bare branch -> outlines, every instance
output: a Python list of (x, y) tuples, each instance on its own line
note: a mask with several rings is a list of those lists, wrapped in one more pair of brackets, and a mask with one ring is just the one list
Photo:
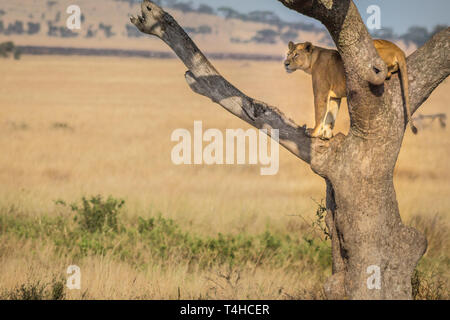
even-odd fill
[(185, 74), (186, 80), (193, 91), (208, 98), (224, 107), (225, 109), (258, 129), (279, 129), (280, 144), (307, 163), (311, 162), (311, 139), (306, 134), (306, 127), (300, 127), (277, 109), (247, 96), (222, 77), (190, 38), (178, 24), (173, 17), (149, 0), (144, 0), (141, 6), (142, 16), (131, 17), (131, 21), (141, 32), (156, 36), (169, 45), (189, 70)]
[(450, 27), (438, 33), (423, 46), (413, 53), (407, 60), (408, 66), (408, 71), (410, 86), (411, 113), (415, 112), (427, 99), (437, 86), (449, 76), (450, 72)]

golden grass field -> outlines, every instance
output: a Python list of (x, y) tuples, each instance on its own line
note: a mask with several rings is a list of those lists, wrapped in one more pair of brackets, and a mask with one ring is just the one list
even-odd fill
[[(250, 128), (247, 124), (228, 113), (207, 99), (191, 92), (184, 80), (185, 67), (178, 60), (161, 60), (73, 57), (24, 56), (20, 61), (0, 59), (0, 209), (2, 214), (29, 218), (39, 224), (41, 217), (67, 217), (71, 213), (54, 204), (59, 198), (69, 203), (79, 201), (82, 196), (101, 195), (124, 199), (126, 203), (123, 212), (126, 221), (154, 216), (159, 212), (166, 218), (173, 219), (184, 231), (214, 238), (218, 233), (256, 235), (269, 231), (301, 238), (314, 218), (318, 204), (324, 197), (325, 184), (307, 165), (284, 150), (280, 150), (280, 170), (276, 176), (260, 176), (259, 165), (175, 166), (170, 157), (174, 142), (170, 141), (171, 132), (178, 128), (186, 128), (192, 132), (194, 120), (203, 120), (203, 128)], [(56, 275), (65, 277), (65, 269), (74, 262), (82, 269), (82, 290), (69, 290), (66, 298), (135, 298), (168, 299), (227, 298), (248, 299), (323, 298), (320, 285), (331, 271), (317, 272), (310, 260), (284, 263), (272, 266), (243, 264), (239, 266), (218, 265), (210, 268), (198, 268), (173, 256), (165, 260), (152, 260), (139, 241), (132, 246), (145, 262), (138, 267), (126, 259), (117, 259), (113, 250), (103, 255), (90, 254), (75, 258), (69, 253), (61, 253), (46, 237), (29, 238), (7, 232), (8, 225), (0, 226), (0, 290), (10, 290), (24, 283), (37, 280), (47, 281)], [(415, 225), (431, 236), (430, 249), (434, 252), (427, 265), (427, 272), (435, 270), (447, 286), (449, 261), (448, 226), (450, 219), (450, 132), (436, 125), (413, 136), (408, 129), (396, 169), (395, 183), (402, 219)], [(214, 64), (227, 79), (247, 94), (276, 106), (297, 123), (313, 126), (313, 100), (310, 76), (303, 73), (286, 74), (281, 62), (219, 61)], [(448, 107), (450, 83), (446, 80), (418, 111), (424, 114), (446, 112)], [(338, 120), (338, 129), (344, 132), (348, 129), (348, 116), (345, 104)]]

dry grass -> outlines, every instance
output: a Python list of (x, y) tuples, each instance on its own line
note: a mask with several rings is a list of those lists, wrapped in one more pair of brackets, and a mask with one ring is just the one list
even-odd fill
[[(206, 99), (191, 93), (183, 78), (184, 68), (180, 62), (136, 59), (54, 57), (25, 57), (20, 61), (0, 60), (0, 208), (3, 214), (18, 215), (28, 218), (56, 217), (62, 214), (53, 200), (77, 201), (84, 195), (104, 194), (126, 199), (125, 221), (154, 216), (160, 211), (164, 217), (173, 219), (184, 231), (211, 238), (219, 233), (259, 235), (268, 229), (276, 233), (303, 236), (307, 230), (300, 215), (312, 222), (316, 207), (314, 200), (324, 198), (324, 184), (306, 165), (284, 150), (280, 151), (280, 172), (275, 176), (259, 176), (259, 166), (174, 166), (170, 159), (171, 148), (170, 135), (175, 128), (192, 129), (194, 120), (203, 120), (203, 128), (249, 128), (245, 124)], [(300, 298), (321, 298), (319, 285), (330, 270), (315, 271), (314, 266), (300, 266), (296, 272), (285, 272), (289, 265), (257, 267), (245, 265), (228, 270), (227, 265), (196, 271), (188, 263), (150, 261), (137, 267), (131, 263), (116, 258), (114, 252), (102, 256), (89, 254), (77, 261), (83, 272), (83, 289), (79, 292), (69, 291), (67, 298)], [(446, 268), (449, 262), (448, 231), (435, 231), (442, 225), (447, 226), (449, 221), (450, 195), (449, 173), (450, 132), (435, 127), (414, 136), (408, 131), (396, 170), (395, 184), (402, 217), (432, 235), (431, 255), (423, 267), (436, 268), (448, 279)], [(280, 63), (220, 61), (217, 66), (229, 80), (249, 95), (277, 106), (298, 123), (313, 124), (311, 77), (301, 73), (286, 75)], [(6, 233), (0, 236), (0, 287), (10, 289), (30, 281), (50, 281), (56, 276), (64, 275), (67, 266), (73, 263), (73, 255), (58, 253), (51, 241), (24, 238)], [(445, 112), (449, 97), (447, 80), (430, 98), (422, 108), (423, 113)], [(338, 129), (345, 131), (348, 126), (348, 117), (345, 110), (338, 119)], [(430, 223), (437, 214), (441, 217), (438, 223)]]

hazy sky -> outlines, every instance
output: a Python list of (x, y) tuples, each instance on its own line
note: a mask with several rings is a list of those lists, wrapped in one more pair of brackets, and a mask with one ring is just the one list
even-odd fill
[[(450, 0), (355, 0), (357, 5), (365, 22), (369, 16), (366, 12), (369, 5), (378, 5), (381, 9), (381, 19), (382, 27), (392, 27), (395, 33), (402, 34), (412, 25), (419, 25), (427, 27), (430, 29), (437, 24), (445, 24), (450, 25)], [(214, 7), (228, 6), (242, 12), (247, 12), (255, 10), (272, 10), (285, 20), (290, 21), (314, 21), (295, 12), (283, 6), (276, 0), (191, 0), (194, 4), (204, 3)]]

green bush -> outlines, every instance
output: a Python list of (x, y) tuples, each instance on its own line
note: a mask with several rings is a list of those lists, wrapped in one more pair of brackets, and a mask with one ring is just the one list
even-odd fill
[[(92, 233), (96, 232), (115, 231), (115, 232), (119, 231), (118, 220), (118, 215), (125, 202), (124, 200), (120, 200), (109, 197), (104, 201), (100, 195), (89, 198), (83, 197), (80, 204), (74, 203), (69, 206), (72, 211), (76, 213), (74, 219), (82, 230), (88, 231)], [(66, 206), (65, 201), (58, 200), (57, 203)]]
[(0, 57), (7, 58), (9, 58), (11, 54), (13, 55), (14, 59), (19, 60), (21, 56), (21, 53), (19, 49), (15, 46), (13, 42), (10, 41), (6, 42), (0, 43)]
[(65, 290), (65, 285), (64, 280), (59, 280), (55, 279), (49, 283), (41, 283), (40, 281), (30, 282), (21, 285), (11, 290), (2, 292), (0, 295), (1, 300), (64, 300), (66, 295)]
[(136, 220), (126, 220), (119, 224), (119, 215), (125, 201), (110, 197), (104, 200), (100, 195), (88, 198), (84, 197), (79, 202), (68, 205), (62, 199), (55, 202), (67, 208), (74, 216), (69, 218), (64, 214), (54, 218), (42, 217), (34, 218), (7, 211), (0, 215), (0, 234), (10, 234), (42, 243), (48, 241), (54, 242), (56, 253), (65, 256), (69, 255), (74, 259), (89, 255), (109, 255), (138, 267), (142, 267), (149, 263), (149, 259), (185, 263), (197, 266), (201, 269), (222, 265), (265, 265), (285, 267), (295, 270), (298, 266), (298, 262), (303, 261), (316, 264), (319, 270), (329, 272), (331, 265), (331, 254), (330, 243), (322, 238), (288, 233), (275, 232), (269, 229), (261, 233), (252, 235), (241, 233), (218, 234), (214, 236), (207, 236), (184, 230), (173, 220), (165, 217), (161, 214), (147, 218), (140, 217)]

